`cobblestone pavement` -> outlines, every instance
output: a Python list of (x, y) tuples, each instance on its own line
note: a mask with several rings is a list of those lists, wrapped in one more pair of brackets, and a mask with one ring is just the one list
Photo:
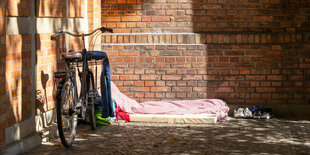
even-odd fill
[(310, 154), (310, 121), (294, 121), (274, 119), (266, 120), (244, 119), (231, 119), (230, 121), (224, 122), (218, 122), (215, 124), (177, 124), (155, 123), (124, 123), (117, 125), (99, 127), (96, 131), (91, 131), (89, 126), (83, 125), (78, 125), (78, 134), (72, 148), (67, 149), (61, 144), (59, 139), (55, 139), (49, 142), (44, 143), (27, 154), (119, 154), (287, 154)]

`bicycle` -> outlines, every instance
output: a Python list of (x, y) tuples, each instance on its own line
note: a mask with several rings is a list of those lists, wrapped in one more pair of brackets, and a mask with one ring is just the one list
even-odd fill
[[(95, 99), (99, 96), (96, 87), (94, 81), (94, 75), (89, 67), (92, 64), (96, 65), (100, 62), (99, 58), (94, 60), (88, 57), (88, 53), (93, 51), (87, 51), (85, 45), (85, 37), (92, 36), (90, 43), (92, 43), (93, 38), (101, 33), (108, 32), (114, 33), (112, 29), (102, 27), (96, 29), (90, 33), (84, 34), (74, 34), (70, 32), (60, 30), (59, 32), (51, 36), (51, 39), (54, 40), (58, 37), (62, 35), (67, 34), (71, 36), (76, 37), (82, 38), (83, 43), (83, 47), (82, 51), (78, 52), (72, 52), (62, 53), (62, 57), (66, 64), (65, 70), (58, 71), (54, 72), (55, 78), (61, 79), (58, 85), (56, 97), (57, 101), (57, 123), (59, 136), (63, 145), (68, 148), (72, 146), (76, 135), (77, 125), (77, 120), (79, 119), (85, 121), (86, 119), (86, 112), (89, 117), (89, 123), (91, 127), (91, 131), (96, 129), (95, 109), (94, 105)], [(76, 68), (78, 69), (81, 85), (80, 94), (78, 95), (77, 81), (76, 76)], [(79, 67), (82, 67), (82, 73), (80, 72)], [(103, 64), (106, 59), (102, 59)]]

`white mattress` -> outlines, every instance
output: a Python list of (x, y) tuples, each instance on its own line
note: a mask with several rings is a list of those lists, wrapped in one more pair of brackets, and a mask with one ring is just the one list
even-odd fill
[(137, 122), (157, 122), (176, 123), (210, 123), (214, 124), (217, 122), (217, 118), (216, 114), (193, 114), (177, 115), (173, 115), (155, 114), (130, 114), (130, 121)]

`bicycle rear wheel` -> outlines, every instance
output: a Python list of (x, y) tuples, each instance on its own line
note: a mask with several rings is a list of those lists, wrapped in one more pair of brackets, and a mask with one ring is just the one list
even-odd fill
[(74, 141), (76, 135), (77, 125), (77, 114), (75, 113), (74, 98), (75, 97), (74, 90), (74, 85), (72, 81), (68, 78), (67, 77), (64, 81), (59, 84), (57, 91), (58, 92), (57, 97), (58, 97), (57, 104), (57, 122), (59, 134), (59, 136), (63, 145), (68, 148), (69, 147), (71, 147)]
[(96, 95), (96, 90), (94, 88), (94, 82), (92, 76), (89, 76), (91, 77), (87, 79), (89, 79), (87, 85), (88, 83), (88, 85), (87, 89), (88, 88), (87, 105), (87, 112), (89, 117), (89, 121), (91, 128), (92, 131), (96, 130), (96, 123), (95, 110), (94, 103)]

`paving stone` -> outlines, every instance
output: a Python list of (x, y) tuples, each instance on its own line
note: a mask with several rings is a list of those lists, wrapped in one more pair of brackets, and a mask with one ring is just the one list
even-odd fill
[(136, 122), (124, 123), (108, 126), (101, 126), (95, 131), (91, 131), (89, 126), (83, 125), (78, 125), (78, 133), (73, 147), (68, 149), (63, 147), (59, 139), (55, 139), (50, 142), (44, 142), (37, 148), (27, 154), (185, 154), (275, 154), (310, 154), (309, 148), (310, 144), (309, 130), (310, 128), (310, 121), (294, 121), (274, 119), (267, 120), (245, 119), (231, 119), (230, 121), (222, 122), (218, 122), (215, 124), (178, 124), (156, 123), (138, 123)]

